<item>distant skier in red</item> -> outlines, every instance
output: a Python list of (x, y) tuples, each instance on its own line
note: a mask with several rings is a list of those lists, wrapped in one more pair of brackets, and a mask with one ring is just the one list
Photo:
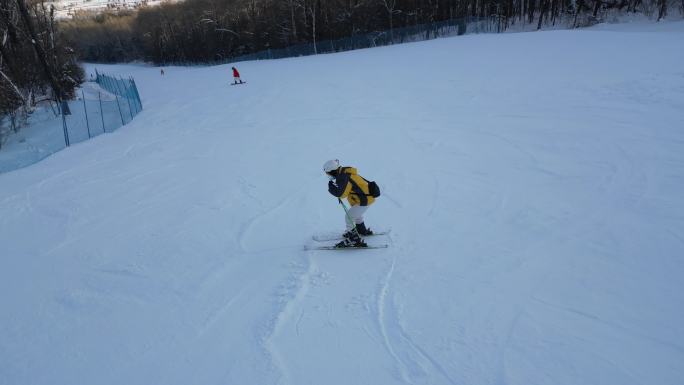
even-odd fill
[(243, 84), (244, 82), (240, 79), (240, 75), (238, 71), (235, 67), (232, 67), (233, 76), (234, 78), (234, 83), (232, 84)]

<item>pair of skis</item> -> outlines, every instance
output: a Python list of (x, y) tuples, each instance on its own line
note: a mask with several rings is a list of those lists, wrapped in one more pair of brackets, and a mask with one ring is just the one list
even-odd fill
[[(387, 248), (389, 244), (378, 244), (380, 245), (353, 246), (337, 247), (333, 245), (327, 246), (305, 246), (305, 250), (333, 250), (372, 249), (376, 249)], [(318, 242), (341, 241), (343, 238), (341, 234), (335, 233), (328, 234), (321, 234), (315, 235), (311, 238), (315, 241)], [(374, 232), (374, 234), (366, 237), (373, 237), (378, 236), (385, 235), (389, 234), (390, 230), (382, 231)]]

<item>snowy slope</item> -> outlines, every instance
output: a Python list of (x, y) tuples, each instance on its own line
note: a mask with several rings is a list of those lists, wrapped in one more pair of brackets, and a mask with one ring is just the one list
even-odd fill
[[(680, 384), (684, 375), (684, 178), (684, 22), (658, 28), (633, 26), (574, 31), (468, 36), (397, 46), (286, 60), (239, 63), (246, 86), (228, 87), (230, 66), (203, 68), (167, 68), (163, 78), (156, 68), (141, 66), (98, 66), (106, 72), (135, 76), (146, 108), (129, 126), (74, 146), (27, 168), (0, 175), (0, 384), (553, 384)], [(316, 232), (342, 230), (344, 213), (328, 193), (321, 165), (333, 156), (360, 169), (361, 174), (380, 183), (384, 194), (366, 215), (369, 226), (392, 227), (389, 250), (307, 252), (302, 249)]]

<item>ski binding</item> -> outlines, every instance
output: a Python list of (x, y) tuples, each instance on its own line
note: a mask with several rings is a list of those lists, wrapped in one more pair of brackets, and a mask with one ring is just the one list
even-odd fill
[[(336, 233), (325, 233), (323, 234), (317, 234), (312, 236), (312, 240), (319, 242), (333, 241), (338, 240), (342, 240), (343, 238), (342, 234)], [(369, 237), (379, 236), (384, 235), (388, 235), (392, 230), (387, 230), (383, 231), (374, 232), (372, 235), (362, 236), (362, 238)]]
[(359, 246), (355, 246), (337, 247), (333, 245), (331, 246), (305, 246), (305, 250), (309, 251), (314, 250), (356, 250), (373, 249), (377, 249), (388, 248), (389, 244), (380, 244), (382, 245), (377, 245)]

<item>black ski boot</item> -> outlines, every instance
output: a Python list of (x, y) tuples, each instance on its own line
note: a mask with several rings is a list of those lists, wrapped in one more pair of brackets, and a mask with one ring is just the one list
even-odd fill
[(343, 240), (335, 245), (336, 248), (357, 247), (367, 247), (367, 245), (359, 236), (355, 230), (351, 230), (343, 233)]
[(359, 235), (364, 236), (368, 236), (373, 235), (373, 231), (367, 228), (366, 227), (364, 223), (363, 222), (359, 224), (356, 224), (356, 228), (358, 232)]

